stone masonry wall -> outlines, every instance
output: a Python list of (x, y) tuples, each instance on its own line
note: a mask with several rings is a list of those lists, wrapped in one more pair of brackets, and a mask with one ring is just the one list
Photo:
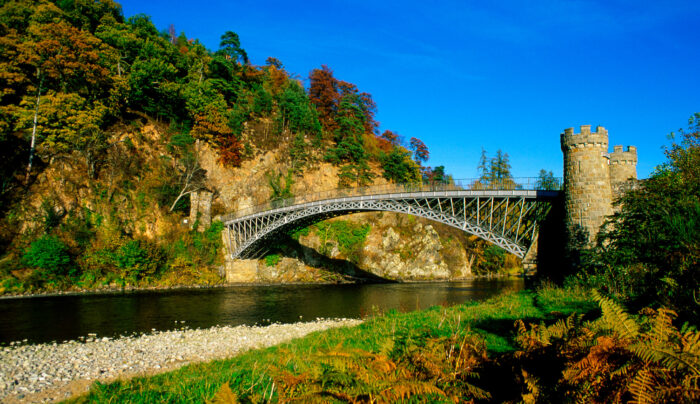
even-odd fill
[(599, 127), (592, 133), (590, 125), (582, 125), (579, 133), (574, 133), (574, 128), (568, 128), (561, 135), (561, 147), (564, 154), (564, 192), (565, 196), (566, 226), (571, 241), (575, 230), (579, 228), (587, 232), (588, 241), (592, 242), (600, 227), (607, 216), (612, 214), (612, 192), (610, 182), (610, 172), (607, 152), (608, 146), (608, 133), (605, 128)]
[(213, 196), (213, 193), (208, 191), (199, 191), (190, 193), (190, 225), (193, 226), (199, 219), (199, 225), (197, 230), (207, 228), (211, 223), (211, 212)]
[(612, 190), (614, 198), (619, 197), (627, 188), (630, 184), (629, 179), (637, 180), (637, 173), (636, 169), (637, 159), (637, 151), (635, 146), (628, 146), (627, 150), (623, 152), (623, 147), (621, 146), (614, 146), (614, 150), (610, 155), (610, 177)]

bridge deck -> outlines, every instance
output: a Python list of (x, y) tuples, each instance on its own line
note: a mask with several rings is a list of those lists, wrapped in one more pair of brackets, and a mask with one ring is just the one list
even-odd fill
[(338, 197), (326, 199), (315, 200), (311, 202), (303, 202), (275, 208), (271, 206), (268, 210), (260, 210), (254, 213), (247, 209), (222, 217), (222, 222), (226, 225), (267, 215), (288, 212), (311, 207), (343, 202), (394, 199), (392, 200), (405, 199), (446, 198), (465, 198), (484, 197), (488, 198), (493, 197), (499, 198), (508, 197), (518, 197), (530, 199), (553, 199), (560, 195), (561, 191), (541, 190), (513, 190), (457, 190), (435, 191), (404, 192), (377, 194), (350, 196)]
[(331, 217), (362, 211), (389, 211), (420, 216), (452, 226), (496, 244), (520, 257), (524, 256), (535, 235), (538, 223), (549, 209), (551, 200), (559, 196), (560, 191), (534, 189), (534, 181), (526, 185), (512, 181), (496, 186), (492, 184), (486, 187), (473, 180), (468, 180), (469, 187), (457, 183), (417, 185), (413, 184), (390, 184), (374, 187), (332, 190), (271, 202), (241, 210), (222, 218), (229, 235), (228, 245), (232, 258), (253, 257), (264, 251), (270, 240), (275, 238), (275, 234)]

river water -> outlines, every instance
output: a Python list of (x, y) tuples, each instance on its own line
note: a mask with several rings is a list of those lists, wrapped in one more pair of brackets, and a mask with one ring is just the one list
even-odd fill
[(302, 285), (240, 286), (206, 289), (178, 289), (172, 290), (43, 297), (0, 299), (0, 343), (24, 340), (33, 343), (70, 340), (93, 333), (100, 337), (107, 337), (187, 327), (192, 328), (204, 328), (216, 325), (263, 325), (273, 322), (287, 323), (325, 318), (360, 318), (373, 312), (394, 309), (405, 311), (427, 308), (436, 305), (453, 305), (472, 300), (482, 300), (508, 290), (519, 290), (524, 287), (521, 279), (501, 279), (495, 280), (477, 279), (458, 282), (340, 285)]

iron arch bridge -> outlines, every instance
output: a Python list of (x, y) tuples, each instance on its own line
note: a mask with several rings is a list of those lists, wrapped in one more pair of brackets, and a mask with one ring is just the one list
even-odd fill
[(482, 186), (476, 181), (467, 182), (467, 187), (459, 183), (422, 185), (407, 184), (333, 190), (269, 203), (240, 211), (222, 218), (227, 236), (227, 247), (232, 259), (246, 259), (262, 257), (281, 234), (330, 218), (358, 212), (383, 211), (403, 213), (422, 217), (455, 227), (492, 243), (519, 257), (523, 258), (537, 236), (538, 224), (543, 220), (561, 191), (534, 189), (535, 179), (527, 179), (527, 183), (511, 181), (505, 184)]

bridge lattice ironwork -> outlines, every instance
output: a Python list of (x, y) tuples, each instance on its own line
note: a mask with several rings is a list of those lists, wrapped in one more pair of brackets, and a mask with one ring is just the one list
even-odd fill
[(484, 239), (522, 258), (536, 236), (538, 225), (550, 209), (551, 201), (560, 194), (557, 190), (538, 190), (539, 182), (532, 178), (519, 178), (485, 185), (477, 180), (455, 180), (445, 183), (417, 184), (390, 184), (368, 187), (329, 190), (268, 203), (241, 210), (222, 218), (227, 232), (228, 248), (232, 258), (254, 258), (262, 256), (281, 233), (291, 231), (328, 218), (364, 211), (387, 211), (409, 214), (426, 218), (455, 227)]

